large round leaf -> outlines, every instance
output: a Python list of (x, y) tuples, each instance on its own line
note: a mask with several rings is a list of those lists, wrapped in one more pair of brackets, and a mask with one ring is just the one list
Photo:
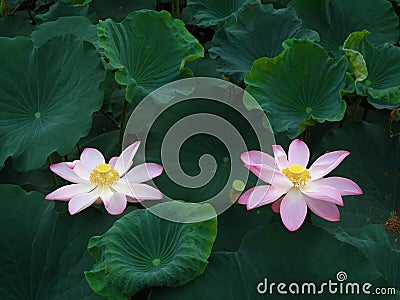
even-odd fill
[(286, 8), (288, 3), (292, 0), (262, 0), (260, 1), (264, 4), (273, 4), (274, 8), (280, 9), (281, 8)]
[(36, 170), (28, 172), (20, 172), (14, 169), (12, 165), (11, 160), (7, 160), (4, 166), (0, 171), (0, 184), (11, 184), (18, 185), (27, 191), (36, 191), (45, 194), (47, 194), (55, 190), (57, 186), (54, 181), (54, 173), (52, 173), (48, 166), (44, 166), (43, 168)]
[[(99, 294), (111, 299), (127, 299), (143, 288), (157, 286), (179, 286), (185, 284), (204, 272), (217, 231), (217, 219), (214, 217), (206, 221), (194, 223), (177, 223), (161, 219), (148, 210), (136, 210), (117, 221), (104, 235), (90, 239), (88, 250), (95, 258), (97, 262), (90, 271), (85, 272), (87, 280), (92, 288)], [(197, 215), (215, 215), (213, 208), (207, 204), (203, 205), (187, 204), (176, 202), (166, 202), (151, 208), (158, 210), (168, 210), (175, 214), (185, 215), (191, 218)]]
[(29, 36), (32, 31), (35, 27), (30, 23), (30, 19), (29, 15), (25, 12), (16, 12), (13, 16), (1, 17), (0, 20), (0, 36), (5, 37), (25, 36)]
[(213, 60), (208, 54), (204, 57), (187, 63), (187, 67), (191, 69), (195, 77), (211, 77), (221, 79), (223, 78), (222, 74), (217, 70), (217, 62), (214, 58)]
[(144, 10), (130, 13), (121, 23), (116, 23), (110, 19), (100, 22), (98, 26), (99, 43), (105, 50), (105, 55), (109, 58), (111, 66), (118, 69), (115, 75), (115, 79), (119, 84), (127, 86), (125, 98), (129, 101), (139, 101), (151, 92), (165, 84), (181, 78), (181, 72), (186, 61), (194, 60), (204, 55), (204, 50), (197, 40), (187, 31), (182, 21), (176, 20), (166, 11), (159, 12)]
[(217, 0), (188, 0), (187, 7), (183, 10), (182, 15), (183, 20), (187, 23), (197, 25), (203, 27), (211, 27), (215, 29), (222, 27), (227, 20), (236, 18), (239, 13), (249, 6), (260, 3), (260, 0), (223, 0), (225, 1)]
[(396, 43), (399, 38), (399, 20), (390, 2), (386, 0), (359, 0), (355, 1), (341, 0), (292, 0), (288, 5), (296, 10), (299, 17), (303, 19), (305, 27), (316, 31), (320, 34), (321, 44), (326, 49), (334, 52), (338, 50), (350, 33), (366, 29), (372, 33), (371, 40), (375, 43)]
[(90, 6), (96, 13), (99, 19), (110, 18), (117, 22), (121, 21), (124, 18), (131, 12), (143, 9), (155, 9), (156, 7), (157, 0), (112, 0), (114, 1), (106, 0), (92, 0)]
[(31, 170), (42, 166), (45, 162), (48, 155), (56, 151), (63, 155), (67, 154), (81, 137), (88, 133), (91, 125), (91, 114), (102, 106), (103, 92), (99, 87), (105, 76), (101, 63), (100, 57), (95, 48), (89, 43), (68, 35), (55, 38), (37, 49), (30, 39), (19, 37), (14, 39), (0, 38), (0, 56), (6, 57), (0, 70), (0, 161), (2, 165), (8, 156), (12, 156), (14, 166), (20, 170)]
[(345, 88), (347, 63), (345, 56), (336, 59), (330, 58), (322, 47), (306, 39), (299, 40), (291, 39), (283, 42), (284, 51), (278, 56), (274, 58), (260, 58), (254, 62), (251, 72), (245, 77), (246, 89), (257, 101), (264, 110), (268, 112), (268, 116), (275, 133), (286, 131), (290, 137), (296, 137), (308, 126), (312, 125), (316, 122), (337, 121), (342, 119), (347, 105), (341, 98), (341, 90)]
[[(243, 163), (240, 159), (240, 154), (249, 149), (253, 150), (260, 149), (259, 140), (253, 126), (248, 121), (240, 112), (223, 103), (207, 99), (194, 99), (183, 101), (170, 107), (163, 112), (152, 125), (146, 141), (146, 160), (163, 164), (166, 170), (163, 174), (154, 180), (158, 188), (167, 196), (173, 199), (184, 199), (189, 202), (203, 202), (219, 195), (221, 202), (229, 201), (229, 192), (223, 193), (224, 187), (228, 185), (232, 186), (232, 179), (246, 180), (246, 178), (237, 178), (242, 175)], [(173, 126), (181, 120), (201, 114), (209, 114), (225, 121), (230, 125), (218, 123), (218, 127), (215, 131), (194, 121), (180, 126), (191, 132), (190, 136), (183, 138), (178, 131), (174, 145), (164, 150), (165, 137)], [(183, 184), (181, 169), (186, 175), (194, 177), (200, 174), (208, 179), (198, 185), (199, 180), (193, 179), (190, 184)], [(173, 158), (179, 152), (179, 162), (167, 166), (166, 156)], [(226, 89), (210, 88), (210, 94), (226, 93)], [(265, 139), (273, 140), (272, 132), (266, 129), (263, 133)], [(232, 136), (236, 139), (235, 148), (228, 141), (233, 140)], [(240, 104), (234, 99), (231, 103), (236, 106)], [(207, 120), (208, 124), (217, 124)], [(245, 142), (245, 146), (241, 146), (241, 142)], [(236, 99), (241, 101), (240, 96)], [(222, 99), (227, 96), (223, 94)], [(234, 130), (238, 132), (237, 136)]]
[(91, 4), (92, 0), (65, 0), (63, 1), (74, 5), (74, 7), (82, 7), (87, 6), (90, 2)]
[(400, 278), (398, 273), (400, 269), (400, 249), (394, 248), (391, 244), (388, 234), (382, 226), (378, 225), (372, 225), (372, 224), (363, 227), (359, 230), (348, 232), (341, 230), (335, 234), (337, 238), (343, 241), (351, 244), (363, 251), (373, 264), (386, 278), (391, 285), (396, 288), (399, 297), (400, 295)]
[(104, 58), (104, 50), (99, 46), (97, 34), (97, 26), (92, 23), (88, 18), (81, 16), (71, 16), (69, 17), (61, 17), (55, 21), (51, 22), (47, 22), (36, 26), (36, 29), (32, 32), (31, 36), (36, 46), (40, 47), (48, 41), (53, 38), (61, 35), (68, 34), (72, 34), (78, 37), (83, 40), (87, 41), (93, 44), (101, 55), (103, 59), (103, 65), (108, 69), (108, 65)]
[(366, 31), (352, 33), (344, 44), (344, 51), (352, 50), (356, 53), (350, 57), (350, 61), (353, 56), (362, 54), (367, 71), (367, 75), (365, 79), (361, 80), (356, 83), (356, 89), (358, 94), (364, 96), (368, 96), (368, 101), (374, 106), (378, 108), (387, 108), (392, 109), (400, 106), (400, 74), (398, 71), (400, 67), (400, 48), (386, 43), (382, 45), (376, 46), (369, 40), (369, 32)]
[[(279, 223), (254, 230), (244, 237), (238, 252), (221, 252), (213, 253), (210, 258), (210, 264), (204, 274), (187, 285), (176, 289), (157, 289), (152, 292), (150, 299), (185, 299), (208, 300), (220, 299), (241, 300), (266, 299), (287, 299), (291, 296), (295, 299), (321, 299), (323, 295), (323, 299), (353, 299), (354, 295), (340, 294), (338, 286), (335, 294), (329, 292), (327, 286), (323, 287), (323, 294), (313, 293), (313, 286), (307, 285), (301, 295), (302, 283), (314, 283), (317, 291), (321, 291), (321, 284), (331, 281), (338, 285), (339, 281), (335, 278), (339, 272), (347, 272), (347, 282), (358, 283), (362, 286), (366, 282), (371, 283), (373, 287), (387, 287), (388, 283), (374, 267), (360, 250), (348, 244), (340, 242), (324, 230), (305, 224), (295, 233), (290, 232)], [(260, 283), (265, 283), (265, 279), (269, 287), (265, 294), (258, 294), (257, 289)], [(286, 284), (283, 288), (288, 294), (278, 294), (277, 284), (281, 282)], [(366, 295), (361, 292), (356, 299), (372, 299), (370, 295)], [(296, 287), (289, 288), (291, 283), (298, 284), (300, 292), (296, 292)], [(382, 299), (392, 299), (392, 296), (382, 296)], [(260, 290), (264, 289), (265, 285), (260, 287)], [(276, 286), (270, 286), (275, 282)], [(370, 288), (371, 294), (374, 288)]]
[(52, 22), (48, 22), (38, 25), (32, 33), (31, 36), (34, 41), (36, 46), (40, 47), (48, 41), (53, 38), (65, 34), (72, 34), (77, 36), (91, 43), (99, 49), (98, 40), (96, 32), (96, 26), (90, 20), (85, 17), (81, 16), (72, 16), (68, 17), (61, 17), (56, 21)]
[(319, 146), (314, 153), (319, 156), (327, 151), (342, 149), (350, 151), (350, 156), (346, 159), (346, 163), (339, 166), (330, 176), (337, 174), (351, 179), (359, 184), (364, 193), (363, 195), (353, 197), (349, 196), (344, 200), (344, 206), (340, 208), (341, 214), (341, 221), (337, 223), (326, 222), (318, 218), (313, 218), (318, 225), (329, 228), (357, 228), (369, 224), (385, 224), (391, 217), (394, 211), (399, 211), (400, 205), (400, 199), (398, 196), (400, 192), (400, 187), (398, 179), (400, 168), (400, 163), (398, 156), (400, 149), (399, 137), (389, 137), (389, 132), (380, 126), (362, 122), (349, 124), (339, 129), (334, 130), (319, 142)]
[(0, 299), (30, 300), (59, 300), (76, 299), (89, 300), (100, 299), (91, 290), (84, 278), (84, 270), (93, 265), (93, 260), (87, 252), (86, 247), (88, 241), (91, 236), (102, 233), (111, 225), (115, 218), (103, 214), (95, 209), (90, 209), (78, 215), (73, 217), (65, 213), (59, 213), (54, 210), (54, 202), (44, 201), (44, 196), (36, 192), (27, 193), (19, 187), (11, 185), (0, 185), (1, 202), (0, 221)]
[(49, 22), (56, 21), (59, 17), (74, 16), (84, 16), (94, 22), (98, 20), (95, 14), (89, 6), (79, 7), (75, 7), (71, 4), (63, 1), (58, 1), (50, 7), (50, 9), (46, 13), (36, 15), (35, 18), (38, 22)]
[(214, 36), (212, 42), (212, 47), (209, 51), (212, 57), (219, 57), (218, 70), (228, 76), (234, 83), (241, 84), (245, 75), (250, 71), (253, 61), (261, 57), (274, 57), (281, 53), (283, 49), (282, 44), (286, 39), (307, 35), (313, 38), (318, 36), (315, 32), (305, 31), (301, 31), (302, 22), (297, 16), (294, 10), (288, 9), (275, 10), (271, 5), (260, 5), (262, 4), (249, 7), (238, 15), (236, 21), (233, 25), (218, 31)]
[[(265, 206), (248, 211), (244, 205), (235, 204), (220, 215), (218, 217), (218, 235), (213, 247), (213, 252), (218, 251), (236, 251), (238, 250), (243, 237), (249, 232), (257, 228), (280, 221), (279, 215), (273, 212), (269, 206)], [(236, 195), (237, 197), (241, 194), (237, 191)]]

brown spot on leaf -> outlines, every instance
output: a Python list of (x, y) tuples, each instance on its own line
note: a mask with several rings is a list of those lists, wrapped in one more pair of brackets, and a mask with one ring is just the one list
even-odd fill
[(394, 211), (389, 219), (384, 225), (386, 229), (397, 235), (400, 235), (400, 218), (395, 211)]

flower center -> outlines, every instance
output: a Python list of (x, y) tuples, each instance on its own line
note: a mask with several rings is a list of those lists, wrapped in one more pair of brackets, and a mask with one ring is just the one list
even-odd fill
[(102, 186), (106, 186), (111, 185), (117, 182), (120, 177), (119, 173), (110, 165), (108, 164), (100, 164), (94, 169), (90, 175), (90, 181), (95, 184)]
[(309, 171), (307, 169), (300, 165), (294, 164), (282, 170), (282, 173), (293, 183), (295, 187), (304, 187), (309, 180), (311, 179), (311, 175)]

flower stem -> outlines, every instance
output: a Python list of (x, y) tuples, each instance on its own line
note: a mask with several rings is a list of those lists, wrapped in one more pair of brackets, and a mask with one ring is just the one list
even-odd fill
[(100, 110), (100, 113), (106, 118), (115, 126), (118, 128), (119, 126), (119, 122), (112, 116)]
[(180, 13), (180, 0), (172, 0), (171, 2), (171, 6), (172, 16), (177, 19), (180, 19), (181, 18)]
[(360, 95), (357, 99), (354, 109), (352, 113), (351, 122), (354, 122), (356, 119), (357, 113), (361, 103), (363, 99), (362, 95), (361, 97)]
[[(58, 181), (56, 176), (55, 173), (52, 172), (52, 176), (54, 185), (57, 186), (58, 186)], [(52, 160), (50, 156), (48, 156), (48, 160), (47, 158), (49, 166), (53, 164)]]
[(126, 124), (125, 123), (127, 111), (128, 105), (128, 103), (125, 99), (121, 116), (120, 127), (119, 137), (118, 148), (119, 153), (123, 152), (122, 151), (122, 146), (124, 133)]
[(79, 156), (80, 156), (82, 152), (81, 151), (79, 144), (77, 142), (76, 146), (78, 151)]
[(311, 126), (308, 126), (305, 131), (304, 135), (304, 139), (306, 143), (309, 143), (311, 139)]

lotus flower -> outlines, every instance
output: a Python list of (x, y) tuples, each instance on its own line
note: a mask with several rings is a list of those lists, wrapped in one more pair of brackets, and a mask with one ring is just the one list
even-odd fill
[(52, 200), (69, 201), (68, 205), (69, 213), (73, 215), (94, 204), (99, 204), (103, 202), (106, 209), (110, 214), (115, 215), (121, 214), (125, 209), (127, 205), (127, 201), (132, 202), (136, 202), (146, 200), (157, 200), (162, 199), (162, 193), (158, 190), (148, 185), (141, 183), (160, 175), (163, 170), (163, 166), (153, 163), (145, 163), (134, 167), (130, 170), (133, 163), (133, 158), (137, 151), (141, 141), (137, 141), (123, 151), (119, 157), (114, 157), (110, 159), (109, 163), (105, 163), (105, 160), (101, 152), (96, 149), (90, 148), (85, 148), (82, 153), (79, 160), (72, 162), (63, 162), (51, 165), (50, 169), (59, 176), (75, 184), (73, 184), (62, 187), (47, 195), (45, 199)]
[(287, 229), (295, 232), (303, 223), (307, 213), (307, 207), (315, 214), (329, 221), (340, 221), (340, 214), (336, 205), (344, 206), (342, 196), (351, 195), (359, 195), (363, 192), (356, 183), (349, 179), (341, 177), (333, 177), (323, 178), (340, 164), (350, 153), (346, 151), (336, 151), (324, 154), (320, 157), (307, 170), (310, 154), (309, 149), (303, 141), (296, 139), (289, 145), (288, 157), (280, 145), (273, 145), (274, 157), (259, 151), (250, 151), (242, 154), (241, 158), (247, 168), (262, 180), (270, 184), (255, 187), (242, 194), (238, 201), (241, 204), (246, 204), (248, 209), (253, 209), (260, 206), (272, 203), (272, 209), (281, 215), (282, 220)]

